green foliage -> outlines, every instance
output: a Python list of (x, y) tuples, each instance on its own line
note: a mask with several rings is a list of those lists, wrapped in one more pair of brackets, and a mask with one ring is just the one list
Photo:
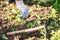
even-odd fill
[(34, 23), (35, 26), (39, 26), (41, 23), (41, 21), (37, 20), (35, 20)]
[(20, 12), (19, 10), (15, 10), (15, 12), (17, 15), (21, 13)]
[(5, 35), (5, 34), (1, 35), (0, 34), (0, 38), (2, 38), (4, 40), (8, 40), (8, 39)]
[(24, 2), (27, 4), (31, 4), (29, 5), (36, 4), (46, 6), (50, 6), (54, 4), (56, 0), (25, 0)]
[(47, 28), (48, 30), (56, 27), (59, 27), (58, 22), (55, 20), (51, 21), (50, 20), (48, 27)]
[(53, 35), (51, 38), (51, 40), (60, 40), (60, 30), (59, 30), (54, 34)]
[(38, 26), (42, 23), (38, 20), (33, 20), (35, 21), (29, 22), (25, 25), (27, 25), (27, 27), (31, 28), (37, 26)]
[(34, 24), (31, 22), (30, 21), (27, 25), (28, 28), (30, 28), (34, 27)]
[(52, 9), (50, 13), (49, 18), (55, 18), (56, 16), (57, 11), (54, 9)]
[[(53, 9), (50, 11), (50, 15), (48, 16), (48, 24), (47, 24), (48, 25), (47, 28), (49, 30), (56, 27), (56, 28), (59, 27), (59, 23), (58, 22), (59, 20), (58, 19), (59, 19), (59, 17), (57, 18), (57, 10), (56, 9)], [(57, 19), (56, 18), (57, 18)]]
[(15, 31), (16, 28), (15, 27), (11, 27), (10, 30), (11, 32)]
[(60, 0), (56, 0), (54, 4), (53, 5), (53, 6), (58, 12), (60, 9)]

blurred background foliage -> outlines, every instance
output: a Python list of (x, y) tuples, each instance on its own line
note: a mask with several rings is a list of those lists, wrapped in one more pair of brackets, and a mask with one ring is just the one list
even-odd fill
[(36, 4), (44, 6), (49, 6), (54, 5), (52, 6), (58, 10), (60, 9), (60, 0), (25, 0), (23, 1), (27, 4), (33, 5), (31, 4)]

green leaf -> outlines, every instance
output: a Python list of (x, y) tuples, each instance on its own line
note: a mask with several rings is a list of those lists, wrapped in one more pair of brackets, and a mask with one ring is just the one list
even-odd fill
[(5, 40), (9, 40), (8, 39), (5, 35), (5, 34), (1, 35), (0, 36), (1, 38)]
[(10, 27), (12, 28), (10, 29), (12, 32), (16, 30), (15, 29), (14, 27)]
[(28, 24), (27, 22), (27, 27), (30, 28), (34, 27), (33, 23), (29, 22)]
[(40, 25), (41, 22), (39, 20), (35, 20), (34, 23), (35, 27), (36, 26)]
[(54, 9), (52, 9), (50, 13), (49, 18), (55, 18), (56, 16), (57, 11)]
[(49, 30), (53, 27), (50, 25), (46, 28)]
[(17, 10), (15, 12), (17, 15), (21, 13), (19, 12), (21, 11)]
[(59, 30), (54, 33), (56, 34), (53, 34), (53, 37), (52, 35), (51, 40), (60, 40), (60, 30)]

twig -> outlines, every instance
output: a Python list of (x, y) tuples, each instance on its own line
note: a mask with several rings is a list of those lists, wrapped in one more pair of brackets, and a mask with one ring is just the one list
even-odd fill
[(25, 20), (29, 22), (35, 20), (37, 18), (35, 17), (31, 18), (28, 18)]
[(43, 40), (47, 40), (46, 34), (47, 36), (46, 30), (46, 26), (44, 27), (45, 33), (44, 35), (45, 39)]
[(32, 32), (36, 31), (45, 27), (45, 25), (43, 25), (38, 27), (27, 29), (17, 31), (5, 33), (8, 35), (12, 35), (22, 33)]

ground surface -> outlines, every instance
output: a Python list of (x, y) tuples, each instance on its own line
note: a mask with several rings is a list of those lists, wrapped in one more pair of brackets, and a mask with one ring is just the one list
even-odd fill
[[(46, 37), (45, 33), (44, 33), (46, 31), (45, 29), (47, 28), (44, 29), (41, 29), (41, 31), (39, 30), (39, 31), (36, 31), (31, 33), (16, 34), (18, 35), (8, 36), (8, 35), (6, 35), (7, 32), (11, 32), (11, 31), (17, 31), (17, 30), (28, 29), (28, 28), (34, 28), (34, 27), (42, 25), (42, 24), (49, 25), (50, 22), (49, 22), (50, 19), (48, 18), (51, 17), (50, 15), (52, 15), (53, 16), (53, 18), (59, 19), (57, 17), (59, 17), (54, 12), (56, 12), (54, 8), (52, 8), (52, 6), (49, 6), (49, 7), (40, 6), (38, 5), (36, 6), (36, 5), (28, 6), (30, 12), (29, 12), (30, 14), (29, 17), (27, 19), (24, 19), (18, 16), (19, 15), (19, 10), (16, 7), (14, 3), (10, 4), (9, 5), (4, 2), (2, 2), (2, 1), (0, 2), (0, 40), (3, 40), (4, 39), (4, 40), (43, 40), (44, 39), (45, 40), (45, 37)], [(50, 31), (53, 31), (51, 30), (48, 32), (49, 34), (46, 35), (51, 36), (49, 35), (51, 33)], [(53, 14), (50, 13), (53, 10), (53, 12), (52, 12)], [(54, 16), (53, 15), (54, 15)], [(52, 27), (53, 28), (53, 27)], [(55, 29), (56, 30), (56, 29)], [(44, 31), (45, 30), (45, 31)], [(7, 36), (7, 37), (6, 37)], [(49, 38), (49, 37), (48, 38)]]

